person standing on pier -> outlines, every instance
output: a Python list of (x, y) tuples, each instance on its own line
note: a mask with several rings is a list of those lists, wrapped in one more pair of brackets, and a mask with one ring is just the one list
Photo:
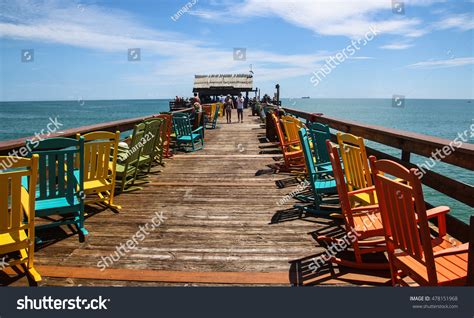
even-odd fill
[(197, 93), (194, 93), (194, 99), (193, 104), (197, 102), (197, 103), (201, 104), (201, 101)]
[(232, 109), (234, 105), (232, 98), (230, 95), (228, 95), (225, 101), (225, 108), (227, 123), (230, 124), (231, 124), (231, 117)]
[(243, 116), (244, 102), (244, 98), (243, 98), (241, 93), (239, 93), (237, 100), (237, 109), (238, 121), (239, 123), (243, 123)]

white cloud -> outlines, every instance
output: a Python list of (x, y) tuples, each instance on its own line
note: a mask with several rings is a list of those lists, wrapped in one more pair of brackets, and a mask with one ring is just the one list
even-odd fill
[(474, 57), (464, 57), (462, 58), (456, 58), (440, 60), (431, 60), (420, 62), (413, 64), (407, 66), (411, 68), (424, 69), (446, 68), (455, 67), (474, 64)]
[[(376, 26), (382, 33), (403, 35), (409, 37), (419, 37), (427, 32), (422, 26), (422, 21), (415, 18), (410, 18), (404, 15), (395, 15), (391, 13), (391, 0), (360, 0), (344, 1), (322, 0), (277, 0), (273, 1), (245, 0), (243, 2), (235, 3), (223, 9), (211, 10), (198, 9), (191, 13), (202, 18), (218, 21), (227, 21), (225, 17), (233, 17), (233, 22), (245, 20), (250, 17), (271, 17), (278, 16), (287, 22), (302, 28), (308, 29), (320, 35), (345, 36), (353, 38), (362, 36), (369, 30), (370, 26)], [(405, 8), (412, 6), (426, 6), (438, 1), (405, 1)], [(390, 13), (389, 18), (384, 20), (376, 17), (380, 13)]]
[(446, 16), (435, 24), (435, 28), (440, 30), (451, 29), (458, 29), (462, 31), (466, 31), (474, 29), (474, 19), (472, 11), (471, 13), (459, 14), (454, 14)]
[(397, 42), (388, 44), (384, 45), (379, 47), (383, 49), (396, 50), (401, 50), (409, 48), (414, 46), (414, 44), (410, 43), (402, 43)]
[(248, 50), (246, 62), (234, 61), (232, 48), (213, 47), (205, 43), (193, 40), (181, 34), (155, 30), (140, 23), (138, 18), (123, 11), (107, 9), (94, 5), (78, 5), (71, 1), (67, 2), (47, 1), (40, 6), (31, 1), (20, 1), (3, 9), (0, 14), (0, 37), (21, 40), (55, 43), (101, 51), (123, 53), (125, 60), (127, 48), (142, 48), (142, 62), (144, 62), (143, 55), (152, 56), (148, 73), (142, 73), (126, 78), (135, 81), (160, 83), (166, 75), (167, 82), (182, 81), (183, 77), (190, 78), (195, 74), (204, 73), (240, 73), (248, 71), (249, 64), (253, 64), (253, 68), (259, 80), (288, 78), (296, 76), (307, 75), (330, 55), (325, 51), (311, 54), (281, 54), (260, 50)]

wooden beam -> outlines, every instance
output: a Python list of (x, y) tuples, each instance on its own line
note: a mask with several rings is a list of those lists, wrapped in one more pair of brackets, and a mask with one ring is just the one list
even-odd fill
[(221, 284), (265, 284), (290, 285), (289, 272), (189, 272), (171, 271), (149, 270), (121, 269), (107, 269), (102, 272), (99, 268), (81, 267), (51, 266), (36, 266), (39, 273), (45, 277), (102, 280), (130, 281), (151, 282), (176, 283), (198, 283)]

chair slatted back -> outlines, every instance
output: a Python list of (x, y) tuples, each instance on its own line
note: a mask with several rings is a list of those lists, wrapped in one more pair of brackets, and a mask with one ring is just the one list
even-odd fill
[[(120, 132), (118, 131), (114, 133), (103, 131), (98, 131), (85, 134), (82, 136), (85, 142), (84, 147), (84, 180), (88, 181), (109, 179), (115, 177), (115, 165), (118, 153), (118, 145), (120, 136)], [(76, 134), (76, 139), (80, 139), (80, 134)]]
[(343, 214), (349, 222), (351, 227), (355, 227), (352, 215), (350, 202), (348, 194), (348, 189), (345, 181), (344, 174), (339, 155), (338, 147), (329, 140), (326, 140), (327, 152), (329, 156), (330, 161), (333, 168), (333, 173), (336, 185)]
[(196, 129), (203, 125), (203, 112), (196, 112), (195, 115), (192, 128), (191, 130), (195, 130)]
[(344, 164), (344, 170), (349, 191), (365, 188), (373, 185), (363, 138), (355, 136), (351, 134), (345, 134), (338, 132), (337, 137), (342, 159)]
[(430, 283), (436, 284), (437, 278), (432, 249), (430, 232), (427, 218), (425, 202), (423, 196), (421, 182), (415, 174), (416, 169), (409, 170), (397, 163), (389, 160), (377, 160), (371, 155), (371, 165), (373, 172), (376, 189), (379, 199), (379, 203), (384, 229), (389, 251), (393, 251), (399, 249), (412, 257), (427, 268), (428, 276)]
[(203, 112), (206, 114), (209, 119), (213, 116), (213, 109), (215, 109), (211, 106), (213, 105), (202, 105)]
[(302, 149), (306, 165), (307, 171), (308, 176), (310, 180), (310, 183), (313, 189), (313, 192), (316, 193), (317, 189), (315, 188), (316, 180), (316, 173), (317, 173), (310, 145), (309, 138), (307, 131), (305, 128), (301, 128), (298, 133), (299, 133), (299, 136)]
[[(15, 157), (0, 156), (0, 162), (10, 161), (12, 164), (7, 169), (0, 171), (0, 234), (17, 232), (28, 227), (28, 225), (32, 219), (32, 215), (24, 215), (22, 208), (22, 180), (23, 177), (29, 177), (29, 188), (34, 189), (36, 185), (37, 179), (38, 155), (33, 155), (31, 159)], [(28, 202), (29, 211), (34, 211), (35, 201), (34, 191), (33, 189), (32, 195), (28, 195)]]
[(132, 135), (131, 141), (127, 153), (125, 161), (125, 165), (132, 165), (138, 162), (139, 158), (141, 155), (145, 139), (144, 141), (143, 137), (145, 132), (145, 126), (144, 122), (139, 124), (135, 125)]
[(297, 119), (291, 116), (286, 115), (282, 116), (281, 121), (283, 125), (284, 131), (286, 138), (289, 142), (294, 141), (299, 141), (298, 130), (303, 127), (299, 125), (298, 125), (297, 121), (299, 121)]
[(216, 126), (219, 115), (219, 106), (218, 104), (214, 104), (216, 105), (213, 113), (214, 115), (212, 119), (213, 123), (213, 128), (217, 127)]
[(329, 126), (319, 123), (313, 122), (308, 125), (310, 135), (313, 142), (313, 151), (318, 163), (322, 164), (325, 163), (329, 163), (330, 161), (328, 150), (326, 146), (326, 140), (330, 140), (331, 138)]
[(163, 151), (165, 155), (165, 156), (169, 157), (170, 155), (170, 151), (169, 151), (171, 140), (171, 135), (173, 127), (173, 123), (172, 116), (171, 114), (160, 114), (154, 117), (156, 118), (160, 118), (164, 120), (164, 129), (162, 130), (163, 146)]
[[(82, 137), (78, 140), (59, 137), (40, 141), (36, 141), (37, 145), (35, 148), (32, 141), (27, 141), (27, 148), (33, 150), (28, 156), (35, 154), (39, 154), (39, 163), (38, 168), (39, 174), (38, 181), (39, 193), (38, 200), (60, 198), (65, 197), (71, 202), (78, 193), (83, 191), (84, 173), (84, 138)], [(78, 161), (79, 180), (75, 180), (74, 171), (77, 166)]]
[(185, 114), (181, 115), (174, 114), (173, 117), (173, 121), (175, 132), (177, 137), (184, 136), (190, 136), (192, 133), (192, 128), (189, 117)]
[(159, 144), (161, 140), (162, 136), (162, 132), (164, 120), (159, 118), (152, 118), (154, 119), (144, 120), (145, 128), (143, 139), (142, 155), (149, 156), (153, 156), (156, 152), (156, 148)]
[(275, 126), (277, 132), (277, 136), (280, 143), (280, 147), (282, 148), (282, 151), (286, 151), (286, 142), (281, 125), (279, 119), (275, 113), (272, 113), (271, 116)]

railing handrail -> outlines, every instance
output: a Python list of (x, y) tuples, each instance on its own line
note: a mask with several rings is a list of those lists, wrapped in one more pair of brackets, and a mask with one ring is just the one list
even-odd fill
[[(400, 149), (406, 153), (414, 153), (426, 157), (431, 157), (433, 153), (454, 142), (451, 140), (432, 136), (373, 125), (364, 124), (354, 121), (335, 118), (319, 114), (309, 113), (289, 108), (284, 108), (285, 111), (302, 118), (323, 123), (337, 130), (354, 134), (362, 137), (366, 139)], [(450, 155), (441, 157), (441, 161), (474, 171), (474, 144), (464, 142), (459, 147), (455, 147), (455, 151), (452, 151)]]
[[(83, 134), (88, 133), (94, 131), (108, 131), (113, 132), (118, 131), (122, 132), (133, 129), (134, 125), (139, 123), (146, 119), (151, 118), (159, 114), (154, 114), (154, 115), (114, 121), (84, 126), (64, 130), (58, 133), (50, 134), (47, 138), (56, 137), (74, 137), (78, 133)], [(7, 155), (11, 151), (19, 148), (25, 145), (26, 140), (37, 138), (34, 136), (26, 137), (0, 142), (0, 155)], [(171, 112), (171, 113), (188, 112), (192, 110), (192, 108), (183, 109)], [(43, 136), (41, 137), (45, 138), (47, 137)]]

